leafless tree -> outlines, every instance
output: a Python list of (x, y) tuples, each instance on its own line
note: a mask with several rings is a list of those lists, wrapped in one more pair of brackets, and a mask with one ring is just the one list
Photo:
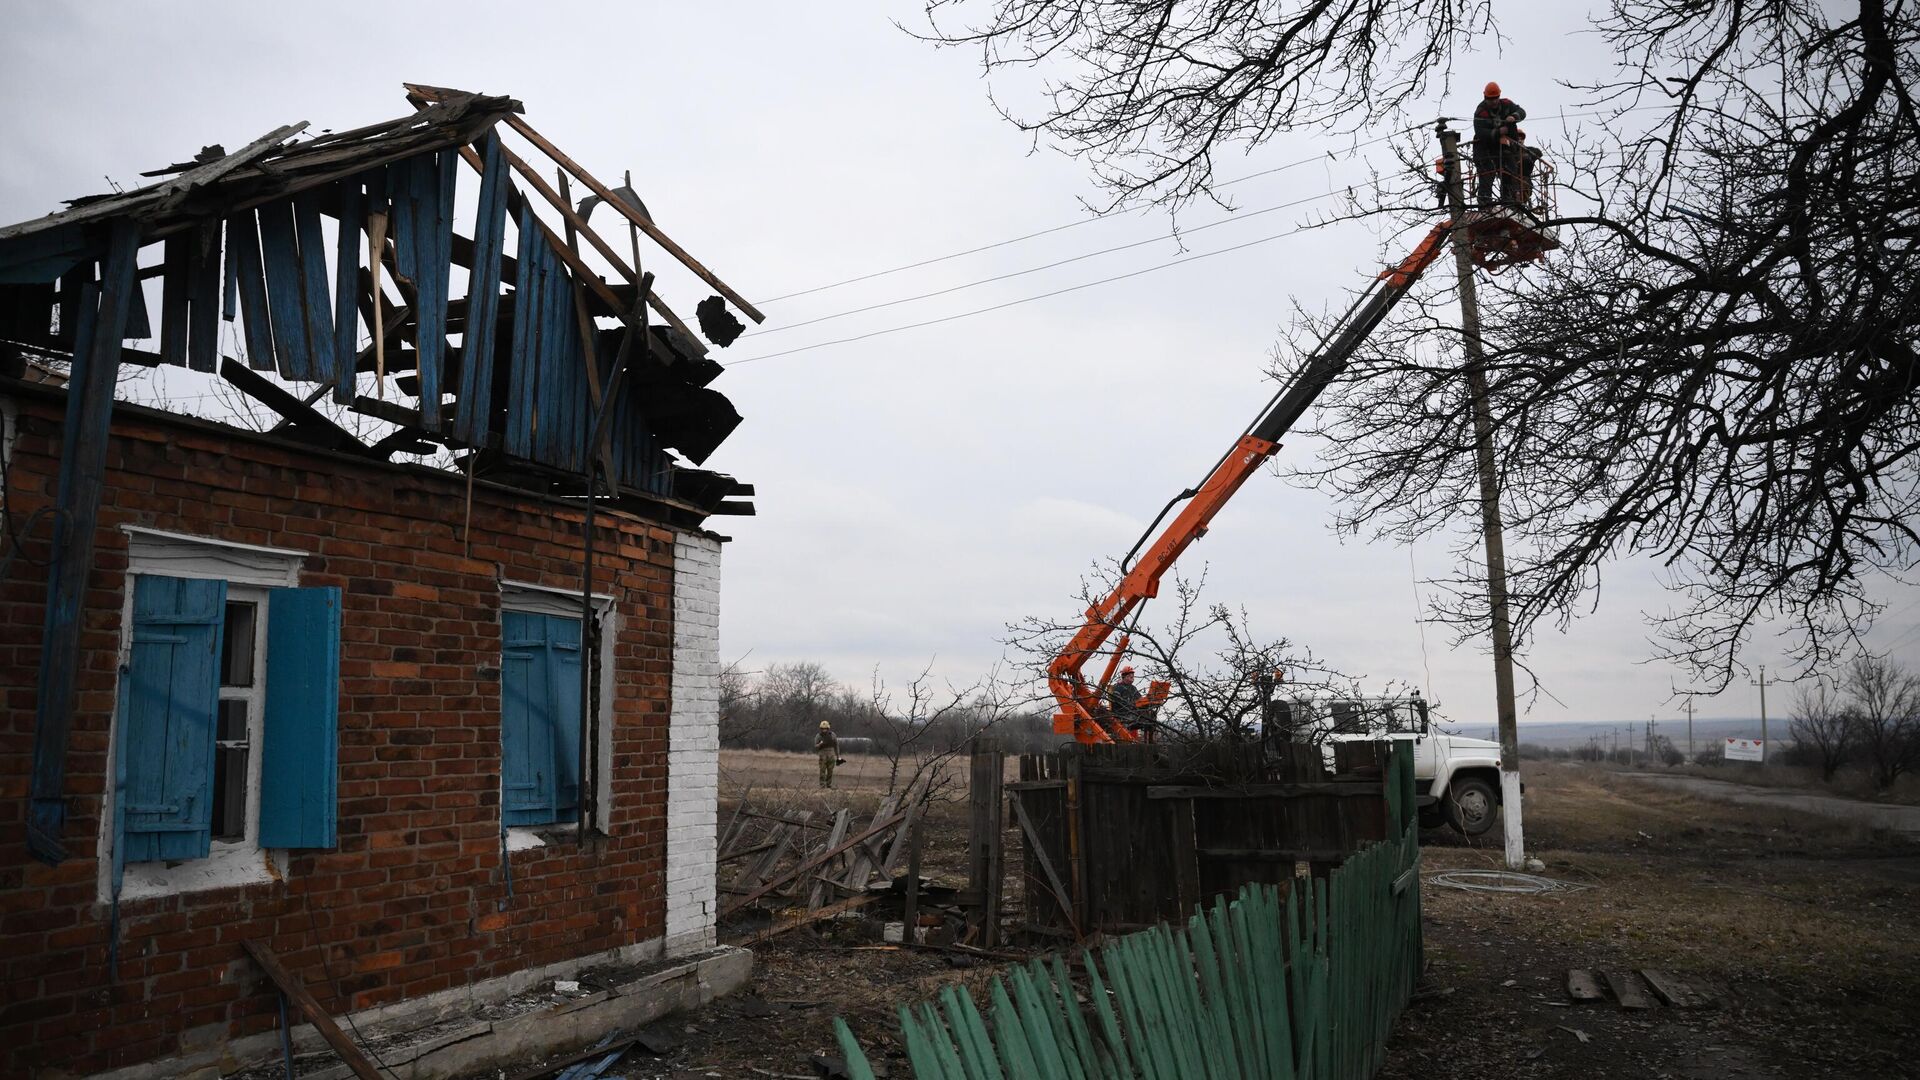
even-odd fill
[[(1360, 680), (1329, 667), (1306, 648), (1288, 640), (1262, 640), (1251, 630), (1247, 612), (1206, 600), (1204, 567), (1197, 578), (1174, 574), (1166, 601), (1172, 605), (1160, 622), (1139, 621), (1129, 624), (1130, 652), (1143, 684), (1161, 678), (1172, 684), (1169, 698), (1152, 719), (1156, 740), (1203, 743), (1219, 740), (1243, 741), (1262, 737), (1268, 699), (1362, 699)], [(1080, 625), (1034, 616), (1009, 628), (1008, 644), (1039, 677)], [(1082, 584), (1080, 607), (1086, 608), (1111, 585), (1116, 567), (1106, 567)], [(1107, 657), (1095, 657), (1086, 665), (1090, 677), (1097, 677)], [(1327, 734), (1302, 728), (1302, 738)], [(1282, 677), (1276, 686), (1264, 681), (1277, 674)]]
[[(1781, 625), (1801, 675), (1848, 656), (1879, 609), (1868, 588), (1920, 568), (1920, 392), (1920, 116), (1912, 91), (1920, 72), (1920, 23), (1911, 0), (1615, 0), (1592, 18), (1615, 63), (1602, 77), (1574, 84), (1603, 115), (1585, 140), (1551, 148), (1563, 180), (1560, 249), (1539, 267), (1486, 282), (1481, 293), (1515, 628), (1521, 641), (1539, 625), (1562, 623), (1596, 601), (1603, 569), (1629, 555), (1659, 563), (1673, 600), (1654, 620), (1657, 651), (1711, 691), (1733, 680), (1741, 647), (1762, 626)], [(1255, 145), (1292, 126), (1358, 124), (1416, 104), (1467, 41), (1487, 31), (1496, 3), (1390, 0), (1277, 8), (1235, 0), (986, 0), (986, 12), (934, 36), (979, 47), (990, 76), (1052, 73), (1047, 110), (1018, 120), (1037, 136), (1087, 158), (1115, 196), (1179, 202), (1208, 190), (1213, 155), (1228, 144)], [(1464, 536), (1480, 511), (1475, 440), (1459, 369), (1458, 323), (1441, 296), (1402, 306), (1328, 393), (1315, 428), (1326, 437), (1321, 462), (1298, 474), (1340, 497), (1343, 528), (1404, 540), (1451, 528)], [(1388, 175), (1362, 211), (1430, 207), (1431, 148), (1408, 143), (1408, 170)], [(1480, 634), (1488, 619), (1471, 540), (1462, 541), (1459, 573), (1434, 613)], [(933, 5), (935, 28), (952, 8)]]
[(1850, 698), (1850, 710), (1855, 720), (1856, 740), (1873, 773), (1874, 783), (1881, 789), (1889, 788), (1900, 775), (1920, 767), (1920, 678), (1887, 659), (1864, 655), (1855, 658), (1843, 671), (1840, 684)]
[(1823, 680), (1799, 690), (1790, 716), (1789, 731), (1797, 746), (1814, 759), (1821, 770), (1823, 779), (1830, 782), (1855, 748), (1855, 741), (1859, 731), (1859, 719), (1856, 712)]
[(1491, 29), (1491, 0), (1357, 0), (1280, 5), (1247, 0), (929, 0), (927, 39), (942, 45), (978, 49), (986, 75), (1027, 84), (1039, 79), (1044, 105), (1035, 111), (1001, 107), (1002, 114), (1032, 135), (1088, 159), (1115, 202), (1145, 197), (1179, 203), (1211, 193), (1215, 152), (1233, 143), (1258, 144), (1293, 126), (1314, 125), (1347, 132), (1390, 115), (1445, 81), (1449, 57)]
[(889, 760), (887, 793), (928, 800), (950, 797), (958, 785), (949, 764), (981, 737), (1031, 703), (1004, 680), (997, 669), (966, 685), (935, 679), (931, 660), (905, 687), (903, 701), (876, 672), (872, 682), (870, 712), (886, 721), (883, 732), (877, 738), (879, 752)]

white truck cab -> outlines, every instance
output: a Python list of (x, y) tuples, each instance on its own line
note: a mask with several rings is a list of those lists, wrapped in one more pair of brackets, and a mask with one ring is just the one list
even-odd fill
[(1449, 734), (1431, 723), (1427, 702), (1417, 692), (1403, 697), (1344, 699), (1295, 699), (1275, 702), (1274, 723), (1290, 731), (1292, 740), (1318, 742), (1325, 747), (1334, 742), (1386, 739), (1411, 741), (1414, 747), (1415, 779), (1421, 826), (1428, 829), (1450, 825), (1465, 836), (1480, 836), (1491, 828), (1500, 815), (1500, 748), (1497, 742)]

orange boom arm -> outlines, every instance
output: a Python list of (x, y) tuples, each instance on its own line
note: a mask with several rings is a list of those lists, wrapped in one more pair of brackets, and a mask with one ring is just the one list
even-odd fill
[[(1175, 501), (1190, 500), (1143, 551), (1136, 545), (1137, 563), (1130, 554), (1118, 585), (1088, 609), (1082, 627), (1048, 666), (1048, 683), (1059, 711), (1053, 716), (1055, 733), (1072, 735), (1082, 743), (1133, 742), (1139, 739), (1105, 703), (1105, 692), (1130, 639), (1123, 630), (1096, 684), (1089, 684), (1082, 671), (1088, 661), (1105, 650), (1108, 639), (1134, 616), (1145, 601), (1157, 596), (1162, 577), (1187, 548), (1206, 533), (1216, 515), (1259, 467), (1279, 449), (1279, 440), (1349, 363), (1352, 355), (1439, 254), (1453, 223), (1447, 220), (1435, 225), (1405, 261), (1384, 271), (1321, 342), (1318, 350), (1239, 438), (1199, 487), (1182, 493)], [(1166, 698), (1167, 683), (1155, 682), (1140, 704), (1153, 707)]]

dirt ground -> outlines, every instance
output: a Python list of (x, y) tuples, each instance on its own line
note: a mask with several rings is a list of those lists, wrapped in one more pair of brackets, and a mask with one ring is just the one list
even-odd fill
[[(1527, 764), (1529, 849), (1548, 864), (1545, 875), (1589, 888), (1531, 896), (1484, 896), (1422, 885), (1429, 973), (1396, 1028), (1382, 1076), (1391, 1078), (1614, 1077), (1920, 1077), (1920, 1051), (1912, 1035), (1920, 1008), (1920, 847), (1832, 823), (1701, 800), (1644, 786), (1595, 766)], [(849, 924), (824, 932), (798, 931), (757, 947), (754, 983), (742, 994), (664, 1023), (686, 1045), (663, 1059), (632, 1054), (613, 1071), (627, 1077), (809, 1077), (811, 1053), (832, 1051), (832, 1018), (841, 1015), (893, 1076), (910, 1075), (904, 1058), (894, 1053), (895, 1006), (924, 1000), (950, 981), (983, 989), (995, 965), (875, 945)], [(810, 755), (725, 752), (722, 822), (739, 796), (791, 799), (794, 806), (870, 810), (886, 786), (882, 767), (850, 765), (832, 792), (819, 792)], [(1566, 969), (1664, 969), (1719, 990), (1714, 1008), (1629, 1011), (1611, 1003), (1569, 1005), (1563, 988)], [(934, 813), (928, 837), (927, 873), (959, 885), (965, 869), (965, 806), (955, 802)], [(1427, 833), (1423, 876), (1447, 869), (1498, 867), (1497, 833), (1475, 846), (1449, 833)]]
[[(1546, 876), (1591, 885), (1583, 891), (1500, 897), (1423, 886), (1429, 972), (1424, 992), (1397, 1025), (1383, 1077), (1920, 1077), (1912, 1030), (1920, 1011), (1920, 848), (1833, 822), (1703, 800), (1650, 787), (1600, 768), (1528, 764), (1525, 822), (1530, 851), (1547, 863)], [(1724, 992), (1717, 1008), (1628, 1011), (1610, 1003), (1568, 1005), (1562, 982), (1569, 967), (1599, 971), (1656, 968), (1715, 984)], [(1498, 840), (1475, 847), (1448, 833), (1424, 835), (1423, 872), (1499, 866)]]

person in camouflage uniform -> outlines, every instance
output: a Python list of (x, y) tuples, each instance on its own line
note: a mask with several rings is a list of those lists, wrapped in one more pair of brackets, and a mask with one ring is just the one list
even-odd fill
[(815, 744), (819, 760), (819, 784), (822, 789), (831, 789), (837, 758), (837, 740), (828, 721), (824, 720), (820, 722)]

